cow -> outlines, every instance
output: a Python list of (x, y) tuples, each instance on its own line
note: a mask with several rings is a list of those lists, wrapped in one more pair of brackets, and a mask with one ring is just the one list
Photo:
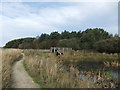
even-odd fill
[(62, 55), (64, 54), (62, 52), (58, 52), (57, 50), (56, 54), (57, 56)]
[(55, 52), (56, 52), (56, 56), (63, 55), (63, 53), (58, 51), (58, 49), (56, 49)]

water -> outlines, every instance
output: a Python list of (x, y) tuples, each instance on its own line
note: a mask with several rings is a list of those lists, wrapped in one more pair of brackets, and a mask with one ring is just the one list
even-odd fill
[(88, 79), (86, 75), (83, 73), (79, 75), (79, 78), (83, 80), (87, 80), (89, 83), (93, 83), (97, 82), (97, 78), (95, 77), (91, 77)]
[(79, 75), (82, 80), (86, 80), (86, 78), (85, 74), (81, 74)]
[(113, 78), (117, 78), (120, 79), (117, 77), (120, 77), (120, 73), (118, 72), (111, 72)]
[[(96, 83), (98, 81), (97, 78), (98, 77), (92, 77), (92, 76), (88, 79), (86, 75), (83, 73), (82, 72), (79, 76), (80, 79), (84, 80), (88, 80), (88, 82), (92, 83)], [(120, 79), (117, 77), (120, 77), (120, 73), (116, 72), (110, 72), (112, 76), (113, 79)]]

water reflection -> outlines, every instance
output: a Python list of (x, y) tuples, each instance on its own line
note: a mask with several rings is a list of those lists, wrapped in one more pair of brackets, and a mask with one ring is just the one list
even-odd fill
[(111, 72), (113, 78), (115, 78), (120, 79), (117, 77), (120, 77), (120, 73), (118, 72)]
[[(100, 75), (100, 80), (99, 77), (98, 79), (99, 75), (90, 75), (90, 77), (87, 76), (86, 73), (82, 73), (84, 72), (80, 73), (79, 78), (84, 81), (84, 80), (88, 81), (89, 84), (96, 84), (103, 87), (104, 88), (116, 88), (119, 82), (118, 81), (119, 78), (117, 77), (120, 77), (120, 73), (116, 72), (104, 72), (103, 75)], [(105, 73), (109, 73), (109, 75), (106, 74), (105, 76)]]

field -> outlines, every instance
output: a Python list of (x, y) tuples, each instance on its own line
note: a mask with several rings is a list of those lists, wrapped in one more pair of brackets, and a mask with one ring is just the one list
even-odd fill
[(21, 56), (21, 52), (24, 53), (23, 64), (25, 69), (37, 84), (42, 88), (117, 88), (119, 83), (120, 83), (118, 80), (118, 70), (120, 66), (120, 64), (118, 61), (118, 54), (109, 54), (101, 53), (86, 51), (74, 51), (66, 52), (62, 55), (58, 56), (55, 55), (55, 53), (52, 53), (48, 50), (25, 50), (9, 49), (6, 49), (2, 50), (2, 64), (3, 62), (2, 69), (2, 78), (3, 88), (7, 88), (9, 87), (11, 70), (12, 65), (18, 60), (23, 56)]

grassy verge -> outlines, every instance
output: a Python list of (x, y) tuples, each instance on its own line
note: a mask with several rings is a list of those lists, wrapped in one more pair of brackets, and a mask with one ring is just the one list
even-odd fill
[(26, 71), (31, 77), (35, 83), (36, 83), (41, 87), (39, 88), (44, 88), (44, 86), (40, 83), (40, 79), (39, 81), (36, 77), (33, 77), (32, 72), (30, 72), (27, 66), (27, 63), (26, 65), (24, 60), (23, 63), (23, 65)]
[(12, 72), (11, 69), (13, 65), (16, 61), (21, 59), (22, 58), (21, 54), (21, 50), (15, 49), (2, 49), (2, 88), (6, 89), (7, 88), (8, 88), (10, 84), (11, 72)]

